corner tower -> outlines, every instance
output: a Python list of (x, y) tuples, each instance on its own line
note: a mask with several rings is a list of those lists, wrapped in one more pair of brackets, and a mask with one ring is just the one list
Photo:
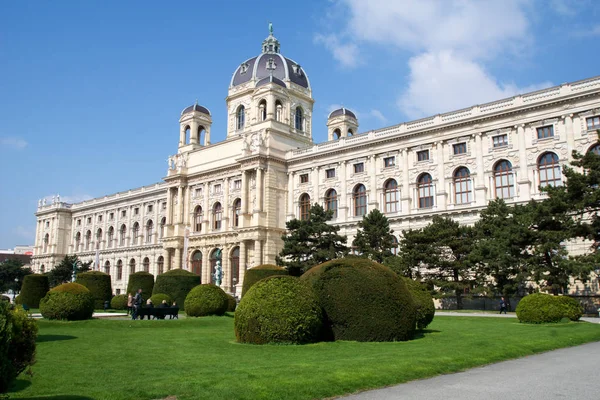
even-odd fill
[(210, 129), (212, 124), (212, 120), (210, 112), (207, 108), (201, 106), (197, 103), (186, 108), (181, 112), (180, 123), (180, 135), (178, 149), (179, 153), (195, 149), (204, 146), (210, 145)]
[(329, 114), (327, 122), (328, 132), (328, 141), (337, 140), (343, 137), (352, 136), (358, 132), (358, 121), (355, 114), (351, 111), (343, 107), (333, 111)]

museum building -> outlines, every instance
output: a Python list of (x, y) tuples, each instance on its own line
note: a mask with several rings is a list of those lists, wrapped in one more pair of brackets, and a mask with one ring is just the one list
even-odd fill
[[(82, 261), (93, 261), (96, 268), (111, 275), (114, 292), (125, 293), (129, 273), (145, 270), (155, 275), (174, 268), (185, 268), (201, 276), (202, 283), (212, 282), (217, 250), (221, 250), (223, 271), (222, 288), (239, 296), (245, 270), (261, 264), (273, 263), (282, 246), (286, 220), (308, 217), (309, 206), (317, 202), (334, 213), (333, 221), (352, 242), (359, 220), (375, 207), (386, 215), (396, 235), (405, 229), (425, 227), (435, 215), (449, 216), (464, 224), (473, 224), (488, 202), (499, 197), (513, 204), (541, 198), (540, 186), (562, 184), (561, 165), (569, 162), (572, 150), (600, 152), (596, 130), (600, 128), (600, 76), (367, 132), (359, 132), (359, 121), (353, 112), (343, 107), (330, 113), (327, 122), (328, 142), (315, 144), (312, 139), (313, 92), (306, 72), (300, 64), (282, 55), (280, 44), (272, 33), (263, 41), (260, 54), (239, 64), (232, 75), (226, 100), (228, 113), (226, 140), (211, 143), (211, 112), (197, 103), (181, 111), (177, 154), (170, 156), (166, 175), (162, 182), (73, 204), (61, 202), (59, 197), (38, 203), (36, 235), (32, 268), (37, 272), (48, 272), (68, 254), (77, 254)], [(596, 276), (586, 290), (599, 291)]]

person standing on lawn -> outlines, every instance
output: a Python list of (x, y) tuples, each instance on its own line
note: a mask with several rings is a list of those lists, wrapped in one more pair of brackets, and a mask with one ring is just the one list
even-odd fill
[(143, 299), (142, 298), (142, 289), (140, 288), (136, 294), (133, 300), (133, 305), (132, 320), (133, 320), (137, 319), (138, 313), (139, 308), (142, 306)]
[(500, 306), (500, 313), (501, 315), (504, 310), (504, 314), (507, 314), (507, 304), (504, 297), (501, 297)]
[(132, 293), (130, 293), (128, 294), (127, 307), (127, 311), (128, 315), (131, 315), (132, 313), (133, 301), (133, 297)]

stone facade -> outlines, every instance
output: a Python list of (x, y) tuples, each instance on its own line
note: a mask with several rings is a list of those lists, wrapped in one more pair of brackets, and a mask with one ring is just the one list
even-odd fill
[(173, 268), (186, 268), (202, 276), (202, 283), (212, 281), (217, 249), (222, 250), (223, 289), (239, 295), (245, 270), (259, 264), (273, 263), (281, 247), (286, 220), (302, 216), (308, 205), (317, 202), (336, 211), (334, 222), (351, 241), (363, 214), (376, 207), (386, 214), (394, 231), (426, 226), (434, 215), (448, 215), (466, 225), (476, 222), (480, 210), (493, 198), (502, 197), (509, 203), (541, 198), (540, 185), (562, 183), (561, 165), (569, 162), (571, 151), (598, 151), (596, 129), (600, 127), (600, 77), (585, 80), (359, 134), (357, 118), (350, 110), (342, 109), (331, 112), (327, 124), (329, 142), (314, 144), (312, 140), (312, 90), (302, 66), (280, 55), (280, 44), (271, 34), (263, 43), (261, 54), (242, 63), (234, 72), (227, 98), (228, 119), (226, 140), (212, 144), (210, 139), (211, 111), (195, 103), (181, 113), (178, 153), (170, 157), (165, 182), (74, 204), (66, 204), (58, 199), (38, 206), (35, 248), (32, 264), (35, 271), (48, 271), (66, 255), (75, 253), (84, 261), (93, 260), (101, 271), (111, 272), (114, 291), (124, 293), (129, 273), (144, 269), (156, 275)]

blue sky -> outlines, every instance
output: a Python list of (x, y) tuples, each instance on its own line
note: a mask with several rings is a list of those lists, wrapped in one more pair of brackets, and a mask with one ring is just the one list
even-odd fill
[(179, 111), (196, 101), (212, 110), (212, 142), (225, 139), (225, 99), (232, 73), (241, 62), (258, 54), (271, 20), (283, 54), (301, 64), (310, 78), (315, 102), (313, 124), (314, 140), (326, 141), (326, 114), (340, 104), (357, 111), (361, 132), (557, 84), (599, 75), (600, 2), (592, 0), (521, 0), (483, 1), (369, 0), (311, 1), (277, 3), (263, 2), (55, 1), (0, 1), (0, 166), (2, 173), (0, 209), (0, 249), (34, 242), (37, 199), (59, 193), (64, 200), (78, 201), (157, 182), (166, 174), (167, 157), (177, 151)]

